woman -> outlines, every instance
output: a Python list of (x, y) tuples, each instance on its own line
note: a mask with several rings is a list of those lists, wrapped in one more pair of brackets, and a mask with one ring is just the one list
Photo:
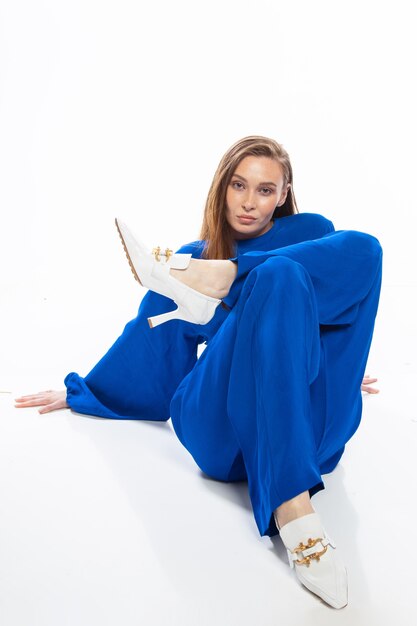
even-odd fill
[[(123, 222), (115, 221), (135, 277), (149, 290), (143, 299), (136, 319), (128, 323), (122, 335), (84, 379), (74, 372), (66, 375), (66, 392), (46, 392), (16, 399), (16, 406), (43, 406), (40, 413), (68, 406), (78, 412), (112, 418), (166, 420), (171, 417), (174, 430), (203, 472), (216, 479), (226, 481), (247, 480), (256, 523), (261, 536), (280, 534), (299, 581), (333, 607), (340, 608), (347, 605), (347, 572), (309, 499), (324, 487), (321, 475), (333, 470), (342, 456), (345, 445), (359, 425), (362, 407), (361, 387), (372, 338), (379, 299), (382, 271), (382, 249), (376, 237), (356, 231), (335, 231), (333, 223), (319, 214), (299, 213), (294, 196), (292, 170), (288, 154), (280, 144), (263, 136), (250, 136), (236, 142), (221, 159), (208, 194), (200, 240), (184, 246), (176, 253), (154, 249), (151, 253), (135, 239)], [(203, 341), (208, 345), (198, 360), (197, 348)]]

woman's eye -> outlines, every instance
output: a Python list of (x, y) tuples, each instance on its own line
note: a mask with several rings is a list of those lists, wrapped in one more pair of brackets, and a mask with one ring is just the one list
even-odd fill
[[(238, 189), (244, 188), (242, 183), (238, 181), (234, 181), (232, 184), (232, 186)], [(261, 188), (261, 191), (266, 195), (270, 195), (272, 192), (272, 190), (268, 188)], [(236, 187), (237, 186), (239, 187)]]

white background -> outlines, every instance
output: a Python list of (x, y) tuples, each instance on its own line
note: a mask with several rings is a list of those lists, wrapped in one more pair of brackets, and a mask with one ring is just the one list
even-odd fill
[[(177, 2), (97, 1), (1, 1), (0, 17), (1, 98), (0, 189), (1, 216), (0, 271), (4, 313), (10, 313), (16, 328), (2, 327), (6, 339), (15, 338), (7, 367), (44, 368), (48, 361), (63, 368), (89, 369), (136, 311), (142, 292), (133, 284), (114, 227), (114, 216), (122, 216), (151, 246), (168, 244), (172, 248), (198, 238), (206, 196), (219, 159), (234, 141), (249, 134), (269, 135), (284, 144), (291, 157), (294, 171), (294, 190), (300, 211), (320, 212), (334, 222), (336, 229), (358, 229), (376, 235), (384, 249), (384, 284), (416, 285), (414, 252), (415, 194), (416, 97), (414, 76), (415, 42), (411, 2), (339, 2), (214, 1), (206, 5), (183, 0)], [(61, 320), (58, 336), (51, 329), (50, 320)], [(42, 366), (34, 355), (40, 351), (47, 357)], [(80, 355), (79, 332), (83, 332), (83, 348)]]
[[(416, 412), (411, 407), (415, 364), (415, 234), (416, 102), (415, 77), (416, 43), (412, 1), (349, 1), (214, 0), (205, 4), (188, 0), (145, 2), (122, 0), (0, 0), (0, 290), (1, 320), (0, 390), (24, 393), (47, 387), (62, 388), (63, 375), (74, 370), (84, 376), (135, 315), (143, 292), (132, 279), (113, 223), (119, 215), (151, 245), (176, 247), (198, 238), (206, 196), (218, 162), (230, 145), (245, 135), (258, 134), (274, 137), (289, 151), (294, 171), (294, 189), (300, 212), (318, 212), (331, 219), (337, 229), (356, 229), (376, 235), (384, 249), (384, 274), (380, 311), (370, 361), (385, 390), (385, 409), (383, 394), (367, 398), (377, 412), (385, 412), (389, 434), (398, 389), (402, 390), (403, 421), (409, 426)], [(3, 394), (6, 451), (27, 432), (39, 433), (36, 412), (12, 412), (11, 394)], [(93, 439), (95, 428), (115, 428), (121, 439), (135, 426), (76, 418), (68, 413), (54, 415), (54, 422), (41, 422), (47, 442), (60, 415), (65, 424), (88, 424)], [(74, 610), (79, 598), (75, 592), (70, 623), (94, 623), (93, 613)], [(23, 625), (22, 616), (7, 605), (6, 626)], [(10, 580), (10, 570), (3, 572), (19, 592), (21, 569)], [(36, 606), (41, 616), (48, 613), (42, 598)], [(407, 443), (415, 439), (415, 430), (403, 434)], [(13, 485), (11, 481), (10, 510), (14, 511)], [(17, 523), (12, 514), (6, 536)], [(224, 624), (234, 624), (232, 610)], [(364, 528), (364, 545), (371, 530)], [(21, 568), (28, 565), (22, 552)], [(132, 591), (132, 616), (136, 600)], [(54, 612), (51, 623), (60, 623)], [(45, 616), (38, 623), (50, 624)]]

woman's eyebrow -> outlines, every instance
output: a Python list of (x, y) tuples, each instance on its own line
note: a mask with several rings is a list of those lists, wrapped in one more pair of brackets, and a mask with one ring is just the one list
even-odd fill
[[(275, 183), (271, 182), (261, 182), (260, 185), (271, 185), (275, 187), (277, 187), (277, 185)], [(237, 174), (233, 174), (234, 177), (238, 177), (239, 178), (245, 182), (247, 182), (247, 180), (242, 176)]]

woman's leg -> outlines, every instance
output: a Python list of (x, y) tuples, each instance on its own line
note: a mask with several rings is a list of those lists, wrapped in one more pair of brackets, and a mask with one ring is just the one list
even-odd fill
[(240, 453), (246, 471), (255, 519), (261, 536), (267, 534), (273, 511), (284, 502), (309, 489), (316, 489), (322, 486), (309, 403), (309, 386), (317, 374), (320, 353), (319, 328), (314, 294), (310, 279), (303, 266), (283, 257), (269, 259), (253, 270), (248, 277), (236, 306), (210, 343), (195, 367), (178, 389), (171, 404), (171, 415), (174, 427), (202, 470), (216, 478), (230, 480), (229, 472)]
[[(373, 236), (356, 230), (340, 230), (329, 233), (318, 239), (303, 242), (268, 251), (255, 251), (246, 253), (228, 260), (211, 260), (191, 259), (190, 264), (186, 270), (171, 269), (170, 273), (176, 278), (194, 289), (212, 297), (221, 298), (226, 307), (230, 309), (236, 304), (246, 279), (250, 271), (269, 258), (275, 256), (286, 256), (299, 262), (308, 270), (314, 286), (320, 293), (319, 313), (320, 323), (329, 325), (348, 323), (355, 317), (357, 306), (369, 286), (369, 274), (373, 272), (372, 260), (382, 254), (382, 249), (378, 240)], [(356, 290), (356, 303), (349, 305), (352, 289)], [(343, 285), (348, 285), (352, 288), (347, 290)]]
[(302, 264), (310, 275), (317, 297), (319, 320), (321, 325), (331, 325), (351, 323), (355, 319), (358, 306), (369, 290), (374, 277), (380, 272), (380, 262), (382, 258), (382, 249), (378, 239), (369, 234), (353, 230), (340, 230), (326, 234), (321, 238), (287, 246), (266, 252), (249, 252), (233, 259), (237, 264), (237, 272), (227, 295), (223, 300), (229, 307), (233, 307), (239, 296), (247, 276), (251, 270), (272, 256), (285, 256)]
[[(291, 246), (268, 253), (250, 253), (239, 258), (240, 269), (251, 264), (231, 312), (192, 371), (179, 386), (171, 404), (171, 418), (179, 437), (204, 472), (226, 481), (242, 478), (247, 474), (255, 518), (261, 534), (276, 534), (272, 513), (275, 509), (298, 494), (322, 488), (321, 474), (332, 469), (339, 459), (345, 444), (359, 424), (361, 404), (360, 386), (369, 350), (378, 303), (381, 277), (382, 251), (375, 237), (354, 231), (340, 231), (330, 237)], [(328, 387), (328, 381), (337, 382), (332, 371), (341, 376), (335, 391)]]

